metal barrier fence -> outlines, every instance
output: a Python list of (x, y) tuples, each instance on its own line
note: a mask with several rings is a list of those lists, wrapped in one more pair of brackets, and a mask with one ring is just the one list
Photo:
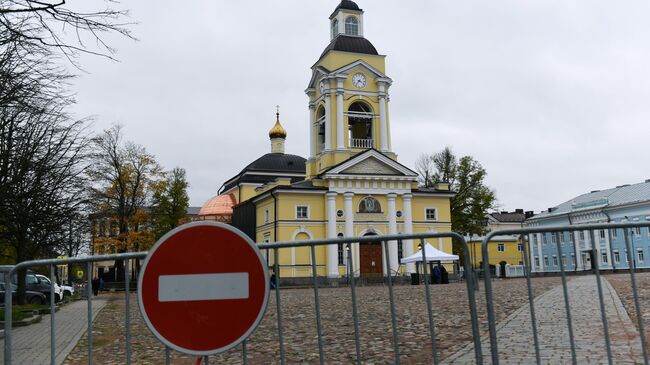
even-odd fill
[[(628, 235), (628, 229), (640, 227), (650, 227), (650, 222), (631, 222), (629, 223), (618, 223), (569, 225), (502, 230), (489, 233), (483, 240), (482, 245), (483, 268), (485, 272), (485, 291), (488, 320), (491, 358), (492, 364), (499, 364), (498, 342), (491, 274), (489, 268), (489, 246), (492, 238), (498, 235), (519, 235), (524, 248), (524, 263), (532, 331), (534, 343), (536, 364), (541, 364), (540, 345), (531, 280), (531, 254), (526, 235), (540, 233), (552, 233), (557, 255), (561, 258), (563, 254), (562, 240), (559, 235), (564, 232), (574, 232), (578, 231), (589, 232), (591, 249), (592, 252), (597, 252), (595, 231), (602, 230), (622, 230), (629, 263), (634, 262), (632, 257), (633, 253)], [(599, 257), (591, 261), (591, 268), (596, 278), (598, 298), (608, 363), (614, 363), (601, 280), (601, 269), (599, 265)], [(569, 293), (567, 285), (567, 273), (564, 260), (560, 258), (559, 263), (563, 295), (571, 353), (572, 363), (577, 365), (576, 344), (572, 321), (571, 307), (569, 301)], [(640, 338), (644, 364), (648, 365), (649, 361), (643, 319), (636, 282), (635, 272), (637, 268), (631, 265), (629, 269), (630, 278)]]
[[(344, 238), (259, 244), (260, 250), (269, 250), (273, 256), (277, 327), (280, 363), (286, 364), (286, 357), (282, 309), (279, 262), (279, 249), (309, 247), (311, 262), (311, 277), (314, 299), (315, 323), (318, 342), (319, 364), (327, 363), (322, 328), (318, 272), (316, 266), (316, 247), (342, 244), (351, 253), (353, 244), (360, 243), (381, 242), (385, 267), (390, 269), (390, 254), (389, 245), (393, 242), (419, 240), (424, 249), (428, 238), (451, 238), (462, 246), (464, 254), (464, 264), (473, 342), (473, 357), (477, 364), (484, 363), (482, 351), (475, 292), (478, 287), (475, 277), (470, 271), (471, 263), (470, 251), (464, 237), (454, 232), (429, 233), (417, 234)], [(650, 227), (650, 222), (616, 223), (506, 230), (496, 231), (487, 235), (482, 244), (482, 253), (485, 277), (485, 290), (491, 358), (491, 364), (499, 364), (498, 342), (491, 273), (489, 267), (489, 246), (493, 236), (511, 234), (520, 235), (524, 249), (524, 266), (535, 351), (536, 362), (541, 365), (540, 345), (537, 333), (534, 299), (531, 280), (532, 272), (529, 247), (526, 243), (526, 235), (536, 233), (549, 233), (583, 231), (590, 231), (592, 250), (594, 243), (594, 231), (604, 229), (623, 229), (628, 256), (633, 254), (626, 229), (638, 227)], [(143, 259), (147, 254), (143, 252), (77, 258), (42, 260), (23, 262), (11, 268), (5, 275), (5, 288), (11, 288), (11, 277), (20, 270), (40, 266), (49, 267), (51, 282), (55, 282), (54, 266), (64, 264), (86, 264), (86, 280), (91, 284), (93, 277), (92, 265), (95, 261), (122, 260), (127, 268), (130, 260)], [(388, 289), (392, 334), (392, 342), (395, 365), (400, 363), (400, 348), (394, 289), (394, 278), (389, 274), (385, 279)], [(362, 356), (357, 291), (355, 280), (347, 280), (350, 292), (352, 318), (354, 327), (355, 353), (355, 363), (361, 364)], [(12, 290), (5, 290), (5, 323), (4, 364), (12, 365)], [(424, 280), (431, 357), (434, 364), (439, 363), (439, 356), (429, 281)], [(642, 315), (635, 276), (635, 268), (630, 268), (630, 275), (636, 313), (642, 345), (644, 363), (648, 365), (648, 356)], [(577, 363), (575, 340), (573, 333), (565, 267), (561, 260), (560, 270), (573, 364)], [(125, 275), (125, 364), (131, 364), (131, 332), (129, 275)], [(607, 320), (604, 307), (603, 291), (600, 280), (600, 269), (595, 259), (593, 270), (597, 279), (599, 300), (609, 363), (613, 363)], [(92, 302), (91, 285), (87, 285), (87, 313), (88, 363), (93, 364), (92, 317)], [(56, 343), (54, 289), (52, 285), (50, 296), (50, 347), (51, 363), (55, 364), (55, 347)], [(426, 278), (428, 261), (423, 248), (422, 253), (423, 270)], [(246, 340), (241, 347), (244, 364), (248, 361)], [(166, 348), (165, 354), (166, 364), (171, 362), (170, 348)], [(562, 256), (562, 246), (557, 238), (556, 243), (558, 254)], [(347, 255), (348, 268), (352, 268), (352, 255)], [(209, 357), (204, 357), (204, 364), (209, 363)], [(354, 277), (354, 273), (348, 272), (349, 277)]]
[[(275, 275), (275, 292), (280, 363), (286, 364), (286, 356), (283, 329), (279, 261), (279, 249), (299, 247), (309, 247), (311, 260), (311, 277), (314, 294), (315, 313), (320, 365), (326, 362), (323, 343), (319, 287), (316, 264), (316, 247), (321, 246), (343, 244), (350, 253), (353, 244), (381, 242), (385, 267), (390, 269), (390, 257), (389, 244), (411, 240), (419, 240), (424, 249), (426, 245), (425, 239), (436, 238), (450, 238), (460, 243), (464, 251), (464, 267), (471, 267), (469, 249), (463, 236), (452, 232), (436, 233), (431, 232), (420, 234), (408, 234), (331, 239), (263, 244), (257, 245), (262, 250), (269, 250), (273, 252), (274, 260), (273, 268)], [(92, 263), (101, 261), (122, 260), (127, 268), (130, 260), (146, 258), (147, 252), (95, 256), (84, 258), (54, 259), (27, 261), (14, 266), (5, 275), (5, 286), (11, 289), (11, 277), (23, 268), (49, 266), (51, 282), (55, 283), (54, 270), (55, 265), (70, 264), (86, 264), (86, 282), (91, 283), (93, 278)], [(474, 276), (469, 275), (466, 281), (476, 361), (482, 362), (480, 338), (474, 287), (476, 284), (470, 279)], [(386, 284), (388, 288), (392, 333), (392, 342), (396, 364), (400, 364), (400, 348), (393, 281), (393, 275), (386, 275)], [(5, 328), (4, 363), (8, 365), (12, 364), (12, 294), (9, 289), (5, 294)], [(361, 364), (362, 359), (357, 297), (355, 280), (347, 280), (350, 291), (354, 329), (356, 363)], [(432, 358), (434, 363), (438, 363), (438, 353), (429, 280), (424, 280), (427, 309), (428, 325)], [(131, 364), (131, 320), (129, 314), (130, 302), (129, 275), (125, 275), (125, 364)], [(93, 364), (92, 317), (92, 300), (91, 285), (87, 285), (87, 312), (88, 364)], [(54, 298), (52, 285), (50, 296), (50, 352), (51, 364), (55, 364), (56, 355), (55, 350), (56, 336), (55, 325), (56, 315)], [(422, 255), (424, 277), (428, 276), (427, 267), (428, 261), (423, 248)], [(241, 349), (244, 363), (247, 363), (247, 344), (244, 340)], [(170, 348), (166, 348), (165, 354), (166, 364), (171, 364)], [(347, 255), (348, 267), (352, 269), (352, 255)], [(204, 364), (208, 364), (210, 358), (204, 357)], [(349, 277), (354, 277), (353, 273), (348, 272)]]

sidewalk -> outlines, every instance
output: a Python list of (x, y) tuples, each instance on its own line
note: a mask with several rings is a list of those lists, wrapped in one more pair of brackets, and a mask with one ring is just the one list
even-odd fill
[[(568, 283), (568, 288), (577, 359), (577, 363), (607, 363), (607, 359), (603, 326), (601, 320), (597, 286), (595, 276), (573, 278)], [(570, 343), (568, 333), (562, 286), (558, 286), (539, 297), (535, 301), (535, 305), (541, 362), (547, 364), (570, 364), (572, 360)], [(630, 364), (643, 363), (640, 339), (637, 329), (630, 319), (615, 291), (606, 280), (601, 280), (609, 330), (613, 361), (617, 364)], [(531, 327), (530, 308), (526, 304), (497, 326), (498, 348), (500, 362), (506, 364), (524, 364), (535, 363), (535, 350)], [(460, 351), (444, 360), (444, 364), (463, 364), (474, 363), (474, 347), (470, 344)], [(482, 345), (484, 361), (490, 364), (490, 353), (489, 335), (482, 335)]]
[[(14, 328), (12, 332), (12, 364), (50, 364), (50, 315), (43, 315), (41, 322), (24, 327)], [(71, 303), (61, 308), (55, 315), (56, 364), (61, 364), (68, 354), (87, 330), (87, 302), (84, 300)], [(102, 298), (96, 298), (92, 300), (93, 320), (108, 301)], [(0, 343), (0, 359), (4, 359), (4, 338)]]

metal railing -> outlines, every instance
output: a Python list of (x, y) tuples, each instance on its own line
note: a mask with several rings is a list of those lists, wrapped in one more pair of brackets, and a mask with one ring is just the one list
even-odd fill
[[(450, 238), (462, 246), (464, 257), (467, 297), (470, 314), (473, 349), (473, 358), (478, 365), (484, 363), (475, 292), (479, 285), (472, 272), (470, 251), (464, 237), (454, 232), (427, 233), (408, 234), (282, 242), (257, 245), (261, 250), (269, 252), (274, 259), (272, 266), (275, 276), (275, 304), (279, 358), (273, 360), (283, 364), (287, 364), (287, 352), (285, 348), (285, 321), (282, 310), (281, 281), (279, 266), (279, 250), (288, 248), (309, 247), (311, 263), (311, 284), (313, 291), (314, 312), (319, 363), (324, 364), (329, 362), (324, 343), (323, 324), (321, 318), (321, 283), (316, 268), (316, 247), (341, 244), (351, 253), (354, 244), (381, 242), (382, 258), (387, 269), (391, 269), (391, 255), (395, 255), (391, 245), (397, 242), (419, 242), (426, 248), (426, 239), (437, 238)], [(521, 235), (524, 246), (524, 269), (536, 361), (541, 364), (540, 343), (538, 336), (532, 281), (533, 276), (529, 246), (526, 242), (526, 235), (534, 233), (548, 233), (582, 231), (590, 231), (593, 243), (594, 229), (624, 229), (628, 256), (633, 255), (626, 230), (635, 227), (650, 227), (650, 222), (634, 223), (616, 223), (573, 226), (569, 225), (563, 226), (495, 231), (487, 235), (482, 244), (482, 253), (485, 278), (485, 292), (491, 364), (499, 364), (499, 356), (497, 330), (491, 273), (489, 267), (489, 246), (493, 236), (507, 234)], [(28, 267), (49, 266), (51, 282), (55, 282), (53, 266), (63, 264), (85, 264), (87, 285), (87, 343), (88, 363), (93, 364), (93, 344), (92, 337), (93, 321), (91, 284), (93, 278), (92, 263), (100, 261), (123, 260), (125, 267), (129, 267), (129, 261), (143, 259), (147, 253), (128, 253), (78, 258), (26, 261), (13, 267), (5, 275), (6, 287), (10, 288), (11, 276)], [(355, 341), (354, 362), (360, 365), (364, 360), (362, 351), (361, 328), (365, 325), (360, 321), (357, 288), (352, 254), (346, 256), (348, 280), (342, 282), (349, 290), (349, 294)], [(388, 305), (390, 310), (391, 344), (395, 364), (399, 364), (402, 359), (396, 300), (393, 275), (386, 275), (384, 284), (388, 290)], [(426, 314), (428, 333), (431, 361), (435, 364), (439, 363), (440, 352), (433, 313), (432, 294), (429, 281), (425, 279)], [(561, 260), (560, 271), (572, 359), (573, 363), (578, 363), (572, 320), (566, 269)], [(12, 365), (12, 294), (8, 290), (5, 294), (5, 327), (4, 364)], [(127, 273), (124, 280), (125, 292), (125, 345), (124, 363), (132, 363), (130, 303), (130, 278)], [(600, 282), (600, 268), (596, 259), (593, 270), (598, 282), (598, 296), (609, 364), (613, 363), (602, 286)], [(645, 333), (634, 268), (629, 270), (643, 352), (644, 363), (648, 364)], [(51, 363), (55, 363), (56, 318), (53, 288), (50, 297), (50, 347)], [(248, 362), (248, 344), (245, 340), (240, 348), (244, 363)], [(429, 260), (422, 249), (422, 267), (426, 279)], [(171, 363), (171, 351), (166, 347), (164, 356), (167, 364)], [(563, 253), (559, 238), (555, 243), (560, 257)]]
[[(282, 310), (279, 262), (279, 249), (296, 247), (310, 247), (312, 282), (314, 298), (319, 360), (321, 364), (326, 363), (326, 355), (324, 351), (324, 337), (322, 329), (319, 283), (316, 267), (316, 247), (321, 246), (343, 244), (349, 251), (353, 244), (368, 242), (381, 242), (384, 262), (387, 268), (390, 268), (390, 259), (389, 242), (409, 240), (419, 240), (425, 247), (425, 239), (434, 238), (451, 238), (460, 243), (465, 251), (465, 266), (469, 265), (470, 259), (468, 247), (463, 237), (453, 232), (439, 233), (430, 232), (422, 234), (379, 236), (301, 241), (264, 244), (259, 245), (260, 250), (272, 250), (274, 258), (273, 268), (275, 275), (275, 292), (280, 363), (285, 365), (286, 359)], [(122, 260), (127, 268), (130, 260), (146, 258), (146, 252), (95, 256), (84, 258), (54, 259), (27, 261), (12, 267), (5, 277), (7, 281), (21, 269), (39, 266), (50, 266), (51, 279), (54, 283), (54, 266), (64, 264), (85, 264), (87, 281), (87, 323), (88, 363), (93, 364), (93, 346), (92, 335), (93, 323), (91, 283), (93, 278), (92, 263), (100, 261)], [(353, 280), (346, 280), (350, 290), (351, 308), (354, 325), (355, 347), (355, 362), (361, 365), (362, 359), (359, 314), (354, 273), (348, 271), (347, 275)], [(392, 331), (392, 343), (395, 356), (395, 363), (400, 364), (400, 350), (399, 335), (393, 279), (392, 275), (386, 275), (386, 283), (389, 293), (389, 301)], [(12, 293), (8, 291), (5, 295), (5, 328), (4, 363), (8, 365), (12, 364)], [(467, 280), (468, 299), (471, 316), (473, 337), (476, 345), (476, 358), (479, 363), (482, 358), (477, 313), (472, 280)], [(128, 273), (125, 277), (125, 364), (131, 364), (131, 320), (129, 314), (130, 278)], [(425, 279), (425, 287), (431, 354), (437, 364), (438, 355), (429, 282)], [(55, 350), (56, 337), (55, 326), (55, 304), (52, 298), (50, 302), (51, 329), (50, 334), (50, 350), (51, 364), (55, 364), (56, 355)], [(248, 361), (246, 340), (241, 347), (244, 363)], [(423, 250), (422, 266), (426, 277), (428, 262)], [(170, 350), (166, 347), (165, 354), (166, 364), (171, 363)], [(352, 270), (352, 255), (347, 255), (348, 270)], [(206, 356), (204, 363), (208, 361)]]
[(355, 148), (372, 148), (373, 146), (373, 139), (368, 139), (350, 138), (350, 147)]
[[(499, 352), (498, 347), (497, 324), (495, 313), (491, 274), (489, 268), (489, 247), (492, 238), (498, 235), (520, 235), (524, 248), (524, 261), (529, 307), (535, 354), (536, 363), (541, 364), (540, 344), (531, 279), (531, 253), (529, 247), (526, 243), (526, 234), (549, 233), (555, 235), (554, 240), (557, 256), (561, 258), (563, 254), (563, 240), (558, 236), (564, 232), (588, 231), (590, 236), (591, 252), (597, 252), (596, 244), (600, 245), (600, 241), (596, 241), (594, 231), (601, 230), (623, 229), (629, 263), (633, 262), (632, 257), (633, 253), (631, 248), (627, 229), (639, 227), (650, 227), (650, 222), (631, 222), (629, 223), (613, 223), (553, 226), (502, 230), (489, 233), (482, 242), (483, 268), (485, 275), (485, 291), (488, 320), (491, 360), (491, 364), (499, 364)], [(601, 275), (600, 258), (596, 257), (592, 262), (592, 270), (596, 278), (598, 299), (608, 363), (614, 364), (611, 346), (610, 333), (607, 320)], [(560, 259), (559, 262), (565, 311), (572, 363), (577, 365), (576, 343), (574, 332), (567, 280), (567, 273), (564, 260)], [(630, 266), (629, 271), (632, 291), (636, 313), (636, 317), (640, 339), (644, 364), (648, 365), (649, 361), (643, 319), (636, 282), (635, 267)]]

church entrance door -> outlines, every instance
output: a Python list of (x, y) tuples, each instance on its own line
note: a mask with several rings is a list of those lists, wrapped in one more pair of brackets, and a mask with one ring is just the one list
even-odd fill
[(361, 243), (359, 248), (360, 252), (360, 272), (361, 276), (374, 277), (381, 277), (383, 273), (382, 247), (380, 242), (371, 242), (369, 243)]

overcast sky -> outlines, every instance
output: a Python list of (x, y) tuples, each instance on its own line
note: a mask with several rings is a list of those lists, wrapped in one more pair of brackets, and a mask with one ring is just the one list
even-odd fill
[[(501, 209), (543, 210), (587, 191), (650, 179), (650, 21), (650, 3), (645, 1), (563, 0), (502, 0), (497, 2), (434, 0), (358, 0), (365, 13), (365, 35), (387, 59), (387, 74), (394, 80), (389, 107), (393, 148), (401, 163), (412, 168), (418, 156), (451, 146), (458, 155), (473, 155), (488, 171), (487, 185), (496, 190)], [(145, 146), (165, 168), (184, 167), (189, 177), (191, 205), (199, 206), (216, 193), (221, 184), (259, 156), (270, 151), (268, 131), (274, 124), (275, 104), (281, 105), (281, 120), (288, 133), (286, 152), (308, 157), (308, 101), (304, 92), (311, 75), (310, 69), (329, 42), (329, 17), (338, 0), (161, 1), (123, 1), (137, 25), (131, 28), (139, 41), (110, 37), (120, 63), (86, 55), (80, 60), (85, 70), (72, 86), (79, 100), (74, 110), (78, 116), (95, 116), (93, 127), (98, 132), (114, 123), (122, 123), (127, 139)]]

